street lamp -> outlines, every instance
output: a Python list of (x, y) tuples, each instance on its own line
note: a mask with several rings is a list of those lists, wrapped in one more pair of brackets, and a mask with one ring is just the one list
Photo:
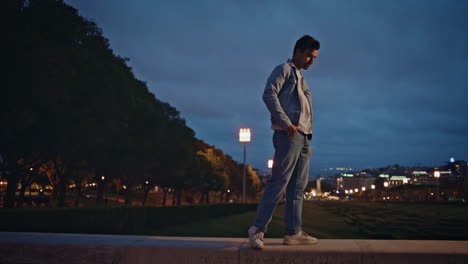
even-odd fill
[(356, 188), (355, 187), (354, 192), (358, 193), (360, 191), (358, 190), (360, 189)]
[(434, 176), (436, 179), (436, 196), (438, 201), (439, 199), (439, 185), (440, 171), (434, 171)]
[(363, 192), (364, 191), (367, 189), (364, 187), (361, 188)]
[(272, 177), (273, 160), (274, 159), (269, 159), (267, 162), (267, 166), (270, 170), (270, 176), (269, 174), (268, 179), (269, 181)]
[(371, 184), (372, 202), (371, 204), (373, 207), (374, 203), (373, 205), (375, 198), (375, 191), (374, 191), (376, 187), (375, 184)]
[(407, 189), (406, 185), (408, 184), (408, 180), (406, 177), (404, 180), (403, 178), (403, 182), (405, 191), (405, 199), (407, 202)]
[(269, 159), (267, 163), (269, 169), (272, 169), (273, 165), (273, 160), (271, 159)]
[(384, 182), (385, 192), (385, 197), (388, 193), (388, 191), (387, 190), (389, 186), (389, 182), (387, 181)]
[(243, 143), (244, 147), (244, 159), (243, 178), (243, 191), (242, 202), (245, 203), (246, 201), (246, 147), (247, 143), (251, 141), (251, 135), (250, 128), (241, 128), (239, 132), (239, 142)]

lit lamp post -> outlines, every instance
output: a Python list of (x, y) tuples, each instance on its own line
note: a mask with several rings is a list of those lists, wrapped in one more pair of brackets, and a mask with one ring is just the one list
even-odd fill
[(372, 193), (372, 197), (371, 202), (372, 200), (371, 204), (372, 206), (374, 205), (375, 195), (375, 191), (374, 191), (376, 187), (373, 183), (371, 186)]
[(268, 180), (272, 178), (272, 173), (273, 163), (273, 159), (269, 159), (267, 162), (267, 166), (270, 170), (270, 174), (268, 178)]
[(385, 192), (385, 196), (387, 196), (388, 192), (387, 190), (389, 186), (389, 182), (387, 181), (384, 182)]
[(246, 147), (247, 143), (251, 141), (251, 135), (250, 128), (241, 128), (239, 132), (239, 142), (243, 143), (244, 147), (244, 160), (243, 179), (243, 189), (242, 202), (245, 203), (246, 201)]
[(273, 160), (271, 159), (269, 159), (267, 164), (269, 169), (272, 169), (273, 167)]
[(440, 171), (434, 171), (434, 176), (436, 179), (436, 195), (438, 201), (439, 199), (439, 185)]
[(406, 177), (404, 180), (403, 178), (403, 182), (405, 191), (405, 201), (407, 201), (407, 189), (406, 185), (408, 184), (408, 180)]

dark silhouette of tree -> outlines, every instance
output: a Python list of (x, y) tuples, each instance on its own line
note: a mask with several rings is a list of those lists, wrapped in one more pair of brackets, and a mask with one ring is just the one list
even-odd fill
[[(130, 204), (135, 190), (143, 185), (144, 197), (141, 203), (145, 204), (150, 189), (157, 185), (175, 190), (176, 204), (181, 204), (184, 191), (200, 190), (207, 204), (210, 192), (224, 194), (228, 186), (238, 193), (241, 171), (238, 164), (220, 150), (196, 139), (194, 131), (186, 125), (178, 110), (169, 104), (158, 99), (149, 90), (146, 83), (135, 78), (127, 59), (115, 54), (98, 26), (93, 22), (80, 16), (76, 9), (59, 0), (9, 0), (0, 2), (1, 17), (6, 19), (5, 44), (5, 57), (2, 61), (2, 87), (0, 99), (0, 172), (8, 181), (4, 202), (5, 207), (15, 207), (15, 194), (18, 183), (23, 184), (20, 193), (23, 201), (25, 191), (35, 178), (48, 179), (53, 189), (51, 205), (62, 207), (66, 206), (68, 186), (73, 183), (76, 194), (74, 205), (79, 206), (83, 183), (97, 182), (96, 202), (100, 205), (109, 186), (115, 187), (117, 198), (122, 192), (126, 204)], [(255, 186), (255, 179), (249, 182)]]

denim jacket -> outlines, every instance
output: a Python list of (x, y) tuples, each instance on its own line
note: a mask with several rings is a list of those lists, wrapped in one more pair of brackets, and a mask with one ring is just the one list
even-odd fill
[[(275, 130), (284, 130), (292, 124), (297, 126), (299, 122), (301, 111), (301, 107), (299, 99), (299, 95), (297, 89), (297, 78), (293, 71), (297, 69), (290, 59), (288, 61), (275, 67), (268, 79), (263, 94), (263, 100), (268, 109), (271, 114), (271, 128)], [(311, 111), (311, 128), (313, 128), (313, 124), (312, 95), (306, 82), (304, 79), (303, 86), (303, 90), (309, 102)]]

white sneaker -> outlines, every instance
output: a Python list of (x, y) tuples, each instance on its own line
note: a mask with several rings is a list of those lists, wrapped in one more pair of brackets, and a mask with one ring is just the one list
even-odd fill
[(302, 232), (302, 228), (297, 234), (289, 236), (290, 235), (285, 235), (284, 237), (283, 244), (288, 245), (313, 245), (318, 243), (318, 239), (309, 235), (303, 231)]
[(261, 249), (264, 247), (264, 243), (263, 240), (264, 236), (264, 232), (259, 231), (257, 227), (253, 226), (251, 226), (248, 231), (249, 237), (250, 246), (254, 248)]

